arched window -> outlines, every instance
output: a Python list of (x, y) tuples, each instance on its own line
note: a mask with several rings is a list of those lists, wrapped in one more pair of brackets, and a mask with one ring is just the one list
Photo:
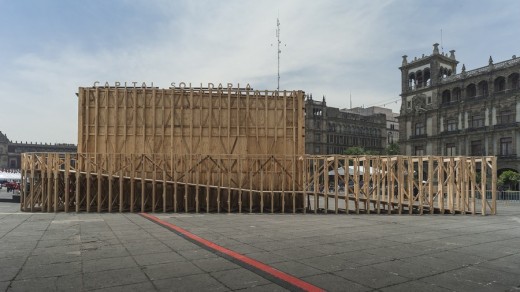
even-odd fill
[(478, 96), (484, 96), (482, 97), (488, 96), (488, 85), (487, 81), (483, 80), (478, 83)]
[(447, 104), (451, 102), (451, 95), (450, 90), (444, 90), (442, 94), (442, 104)]
[(494, 82), (494, 92), (500, 92), (505, 90), (505, 78), (501, 76), (499, 77), (497, 77)]
[(452, 98), (455, 102), (455, 100), (460, 100), (461, 98), (461, 89), (458, 87), (457, 87), (452, 90)]
[(448, 73), (448, 69), (443, 67), (440, 68), (439, 76), (441, 79), (445, 78), (449, 76)]
[(509, 89), (518, 89), (520, 88), (519, 83), (519, 74), (517, 73), (512, 73), (508, 78)]
[(416, 78), (417, 88), (421, 88), (423, 85), (423, 72), (421, 71), (417, 71), (416, 74)]
[(466, 97), (470, 98), (475, 97), (476, 97), (476, 88), (475, 84), (469, 84), (466, 88)]
[(415, 73), (411, 72), (413, 73), (410, 73), (408, 79), (408, 83), (409, 89), (415, 89), (416, 85), (416, 78)]
[(431, 85), (431, 77), (430, 70), (429, 68), (425, 68), (424, 71), (424, 86), (427, 87)]

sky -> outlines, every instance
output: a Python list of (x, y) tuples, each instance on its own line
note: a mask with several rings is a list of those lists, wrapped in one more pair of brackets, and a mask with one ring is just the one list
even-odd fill
[(302, 90), (320, 100), (324, 95), (328, 106), (343, 108), (354, 106), (383, 106), (399, 111), (402, 55), (409, 55), (408, 60), (432, 53), (434, 43), (440, 43), (443, 51), (455, 50), (459, 73), (464, 63), (467, 70), (486, 66), (490, 55), (496, 63), (520, 54), (520, 0), (485, 1), (481, 0), (371, 0), (276, 1), (232, 0), (209, 1), (141, 0), (53, 0), (0, 0), (0, 129), (11, 141), (54, 143), (77, 143), (77, 88), (93, 86), (94, 82), (153, 82), (155, 87), (168, 88), (171, 83), (190, 82), (194, 84), (220, 83), (247, 84), (258, 90), (273, 90), (277, 88), (276, 22), (280, 20), (282, 51), (280, 55), (280, 90)]

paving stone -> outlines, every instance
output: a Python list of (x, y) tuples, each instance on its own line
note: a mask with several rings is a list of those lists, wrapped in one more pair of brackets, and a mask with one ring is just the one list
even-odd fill
[(239, 268), (238, 264), (233, 263), (228, 260), (224, 258), (215, 258), (201, 259), (190, 261), (198, 267), (206, 272), (210, 272), (221, 271), (230, 270)]
[(7, 291), (8, 288), (10, 284), (10, 281), (0, 281), (0, 291)]
[(180, 262), (176, 262), (160, 264), (150, 265), (146, 266), (142, 269), (148, 276), (152, 280), (164, 279), (166, 278), (181, 277), (189, 275), (198, 274), (204, 273), (204, 271), (192, 263), (187, 261), (182, 261)]
[(55, 284), (57, 292), (58, 291), (79, 291), (83, 290), (83, 275), (81, 274), (74, 274), (70, 275), (60, 276), (55, 279)]
[(452, 290), (445, 288), (439, 286), (431, 283), (428, 283), (420, 281), (411, 281), (403, 283), (402, 283), (385, 287), (379, 289), (379, 291), (386, 292), (391, 292), (414, 291), (418, 291), (439, 292), (445, 292), (452, 291)]
[(197, 275), (193, 275), (175, 278), (171, 278), (159, 280), (154, 280), (153, 283), (157, 287), (158, 291), (191, 291), (195, 292), (202, 291), (231, 291), (230, 289), (220, 282), (213, 277), (208, 274), (199, 274)]
[(139, 283), (149, 281), (144, 272), (137, 268), (126, 268), (122, 269), (87, 273), (83, 274), (84, 289), (89, 290), (118, 286)]
[(272, 283), (271, 282), (256, 274), (248, 270), (244, 269), (236, 269), (234, 270), (219, 271), (210, 273), (210, 275), (226, 286), (232, 290), (245, 289), (249, 289), (254, 287), (264, 285)]
[(283, 256), (292, 260), (299, 260), (309, 258), (314, 258), (325, 255), (325, 253), (316, 251), (309, 250), (304, 248), (292, 247), (293, 248), (283, 249), (272, 251), (273, 254), (278, 255), (283, 255)]
[(81, 260), (81, 256), (80, 252), (70, 252), (62, 254), (55, 254), (49, 253), (29, 256), (27, 260), (27, 265), (44, 265), (57, 263), (80, 262)]
[(271, 266), (279, 270), (297, 277), (304, 277), (314, 275), (322, 274), (325, 272), (323, 271), (304, 264), (298, 262), (292, 261), (286, 261), (284, 262), (275, 263), (271, 264)]
[(334, 274), (349, 280), (363, 285), (374, 288), (380, 288), (391, 285), (409, 281), (410, 279), (397, 275), (397, 274), (382, 270), (380, 270), (370, 266), (364, 266), (355, 268), (347, 269), (340, 271), (334, 272)]
[[(499, 275), (489, 275), (483, 277), (481, 273), (472, 274), (475, 270), (475, 268), (467, 268), (448, 272), (425, 278), (421, 279), (421, 281), (440, 286), (455, 291), (513, 291), (519, 287), (520, 283), (511, 285), (500, 281), (504, 277)], [(515, 280), (508, 278), (508, 283)], [(515, 275), (515, 279), (518, 281), (518, 275)]]
[(311, 276), (301, 278), (303, 280), (323, 289), (327, 291), (371, 291), (373, 288), (366, 287), (336, 275), (327, 273), (328, 274), (322, 274)]
[(211, 252), (201, 248), (197, 246), (196, 248), (187, 250), (182, 250), (178, 251), (179, 254), (188, 260), (194, 260), (207, 258), (211, 258), (220, 257), (214, 253)]
[[(123, 285), (111, 287), (92, 290), (90, 291), (103, 292), (133, 292), (152, 291), (156, 291), (155, 287), (154, 286), (151, 282), (147, 281), (135, 284)], [(171, 291), (175, 289), (171, 288), (167, 291)]]
[(33, 278), (46, 277), (60, 276), (73, 274), (81, 272), (81, 262), (69, 262), (67, 263), (55, 263), (43, 265), (25, 265), (20, 272), (16, 278), (16, 280)]
[(87, 260), (83, 261), (83, 272), (87, 273), (92, 272), (121, 269), (126, 268), (137, 268), (137, 264), (131, 256), (127, 256), (125, 257), (105, 258), (101, 259)]
[[(502, 258), (494, 260), (483, 262), (475, 266), (478, 267), (482, 267), (488, 269), (506, 272), (509, 273), (518, 274), (520, 278), (520, 255), (511, 255), (513, 256), (509, 256)], [(515, 259), (516, 256), (516, 261)]]
[(81, 255), (84, 260), (95, 259), (107, 258), (122, 257), (129, 256), (130, 254), (123, 245), (112, 245), (110, 246), (105, 246), (93, 249), (86, 249), (81, 250)]
[(14, 280), (15, 277), (19, 272), (21, 268), (19, 267), (13, 267), (0, 263), (0, 281), (9, 281)]
[(342, 258), (339, 258), (333, 255), (322, 255), (324, 256), (317, 257), (298, 260), (300, 262), (308, 266), (313, 267), (322, 271), (329, 272), (339, 271), (347, 268), (351, 268), (360, 266), (360, 264), (355, 262), (346, 260)]
[(145, 243), (129, 243), (131, 244), (126, 243), (124, 244), (125, 248), (129, 251), (130, 254), (135, 255), (151, 254), (156, 253), (161, 253), (170, 252), (171, 250), (172, 249), (158, 241), (157, 242)]
[(56, 277), (48, 277), (46, 278), (39, 278), (27, 279), (17, 280), (12, 282), (9, 289), (7, 291), (17, 292), (18, 291), (24, 292), (31, 291), (56, 291), (57, 289), (55, 283)]
[(165, 263), (178, 262), (182, 261), (186, 261), (186, 259), (174, 251), (171, 251), (167, 252), (155, 253), (139, 255), (134, 255), (133, 257), (138, 264), (139, 265), (144, 266)]

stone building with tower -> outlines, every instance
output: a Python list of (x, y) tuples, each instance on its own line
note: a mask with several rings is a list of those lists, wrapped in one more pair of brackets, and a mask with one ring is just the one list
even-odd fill
[(439, 51), (438, 44), (434, 44), (432, 54), (409, 60), (403, 55), (401, 70), (401, 95), (402, 101), (399, 118), (401, 152), (406, 155), (487, 156), (498, 156), (498, 172), (508, 169), (520, 171), (520, 88), (519, 84), (520, 58), (515, 57), (495, 64), (491, 56), (486, 66), (468, 71), (463, 64), (459, 73), (457, 69), (458, 62), (453, 49), (447, 54)]

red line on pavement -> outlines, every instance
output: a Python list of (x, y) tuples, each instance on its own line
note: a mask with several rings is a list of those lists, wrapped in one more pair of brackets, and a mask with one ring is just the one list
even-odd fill
[(276, 269), (263, 263), (246, 256), (233, 251), (200, 237), (182, 228), (168, 222), (162, 220), (152, 215), (145, 213), (140, 213), (140, 215), (167, 228), (168, 228), (182, 234), (188, 238), (206, 246), (211, 249), (227, 255), (231, 257), (263, 272), (269, 274), (290, 284), (306, 291), (326, 291), (318, 287)]

